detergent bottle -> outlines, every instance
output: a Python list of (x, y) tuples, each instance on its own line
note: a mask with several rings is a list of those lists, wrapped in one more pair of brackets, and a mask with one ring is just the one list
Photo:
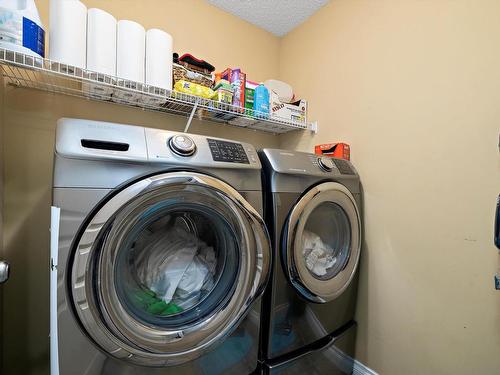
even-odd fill
[(270, 102), (269, 90), (265, 87), (263, 83), (261, 83), (254, 89), (254, 106), (253, 108), (256, 116), (263, 117), (267, 118), (269, 116)]
[(2, 48), (39, 57), (44, 57), (45, 53), (45, 32), (36, 7), (34, 0), (0, 0), (0, 48)]

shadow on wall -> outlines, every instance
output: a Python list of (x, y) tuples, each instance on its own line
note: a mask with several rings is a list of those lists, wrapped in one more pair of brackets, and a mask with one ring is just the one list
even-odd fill
[(319, 135), (309, 131), (302, 132), (292, 132), (282, 135), (280, 139), (279, 147), (283, 149), (292, 150), (297, 150), (305, 152), (314, 153), (314, 144), (323, 143), (318, 140), (322, 139), (328, 141), (318, 136)]
[[(6, 244), (5, 250), (12, 268), (11, 278), (4, 286), (4, 334), (7, 339), (4, 345), (4, 369), (1, 374), (49, 374), (49, 311), (48, 307), (49, 293), (49, 233), (47, 223), (49, 219), (51, 194), (49, 188), (45, 187), (35, 205), (19, 209), (15, 215), (21, 214), (23, 219), (16, 223), (16, 227)], [(17, 205), (6, 197), (6, 205)], [(33, 228), (39, 228), (35, 236)], [(12, 220), (7, 216), (6, 221)]]

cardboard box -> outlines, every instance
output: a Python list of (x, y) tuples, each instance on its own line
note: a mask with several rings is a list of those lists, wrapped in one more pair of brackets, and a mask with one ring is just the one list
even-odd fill
[(251, 110), (253, 110), (248, 113), (253, 113), (254, 100), (254, 93), (255, 89), (258, 85), (258, 83), (247, 80), (246, 82), (245, 93), (245, 108)]
[(292, 103), (282, 103), (279, 99), (278, 95), (274, 91), (270, 90), (270, 109), (271, 117), (275, 117), (281, 119), (294, 121), (302, 123), (307, 123), (307, 101), (303, 99)]
[(227, 67), (221, 74), (221, 79), (224, 79), (230, 82), (233, 87), (234, 92), (233, 97), (233, 101), (232, 105), (244, 108), (245, 106), (245, 94), (246, 78), (246, 74), (241, 71), (241, 70), (237, 68), (232, 69)]
[(315, 146), (315, 154), (319, 155), (323, 155), (330, 156), (347, 160), (350, 160), (350, 146), (345, 143), (329, 143), (327, 144), (321, 144)]

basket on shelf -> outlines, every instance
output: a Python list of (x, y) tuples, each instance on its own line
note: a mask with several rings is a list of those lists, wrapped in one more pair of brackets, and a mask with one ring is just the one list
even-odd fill
[(182, 80), (191, 82), (195, 83), (211, 88), (213, 83), (212, 75), (207, 71), (203, 72), (190, 69), (183, 65), (174, 63), (173, 66), (173, 77), (174, 85), (178, 81)]

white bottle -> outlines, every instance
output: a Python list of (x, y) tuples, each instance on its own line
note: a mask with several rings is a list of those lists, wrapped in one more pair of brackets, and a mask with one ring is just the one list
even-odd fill
[(39, 57), (44, 57), (45, 53), (45, 32), (36, 6), (34, 0), (0, 0), (0, 48), (3, 48)]

